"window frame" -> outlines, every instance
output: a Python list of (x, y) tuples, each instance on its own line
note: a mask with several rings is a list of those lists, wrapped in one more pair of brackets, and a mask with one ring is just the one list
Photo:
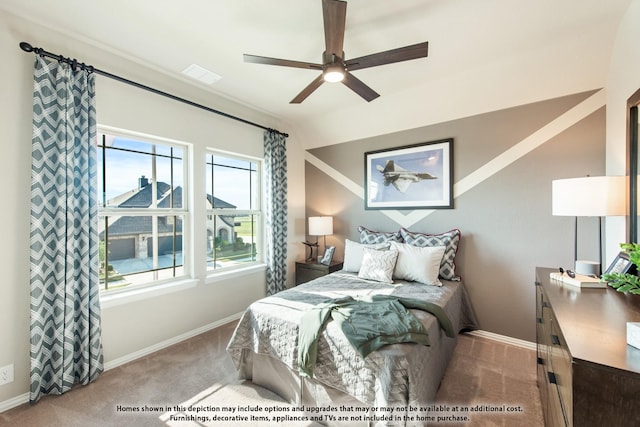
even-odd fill
[[(264, 159), (253, 156), (236, 153), (209, 147), (205, 149), (205, 169), (204, 178), (205, 198), (209, 197), (207, 180), (209, 176), (209, 168), (213, 168), (214, 164), (211, 160), (211, 156), (219, 156), (225, 158), (253, 163), (256, 165), (255, 201), (258, 206), (251, 209), (207, 208), (205, 210), (205, 232), (208, 232), (209, 216), (223, 216), (232, 212), (234, 216), (253, 215), (256, 217), (255, 223), (257, 228), (253, 234), (255, 237), (255, 259), (251, 261), (233, 265), (215, 268), (208, 267), (209, 259), (208, 250), (205, 250), (205, 259), (204, 261), (207, 279), (213, 279), (219, 276), (225, 276), (237, 272), (241, 274), (243, 269), (249, 272), (256, 270), (254, 268), (264, 268), (264, 242), (265, 224), (264, 201)], [(215, 198), (213, 183), (211, 184), (211, 196)], [(213, 170), (211, 170), (211, 175), (213, 179)]]
[[(155, 278), (142, 283), (132, 283), (120, 289), (101, 289), (100, 294), (101, 301), (108, 301), (112, 299), (119, 299), (128, 295), (139, 295), (147, 290), (164, 293), (173, 285), (178, 285), (181, 289), (185, 284), (189, 287), (193, 285), (194, 273), (192, 265), (194, 256), (192, 248), (193, 222), (193, 212), (190, 201), (192, 191), (191, 176), (193, 145), (182, 141), (101, 125), (97, 125), (97, 131), (98, 137), (96, 141), (97, 150), (103, 150), (99, 144), (103, 143), (99, 139), (103, 134), (116, 137), (125, 138), (150, 144), (179, 147), (183, 152), (181, 159), (182, 165), (182, 208), (117, 208), (104, 206), (107, 197), (102, 188), (98, 188), (98, 221), (104, 221), (106, 217), (120, 216), (153, 217), (182, 217), (182, 229), (181, 233), (182, 243), (182, 273), (167, 278)], [(103, 173), (98, 162), (98, 175)], [(157, 272), (161, 269), (148, 271)], [(161, 236), (157, 235), (158, 241)]]

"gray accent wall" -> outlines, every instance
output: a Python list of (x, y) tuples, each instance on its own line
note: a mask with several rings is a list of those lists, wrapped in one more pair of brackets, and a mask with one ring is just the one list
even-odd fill
[[(422, 218), (407, 228), (416, 232), (437, 233), (456, 228), (461, 230), (462, 238), (456, 258), (457, 271), (462, 277), (483, 330), (529, 341), (535, 341), (535, 317), (534, 266), (573, 267), (574, 218), (551, 216), (551, 181), (555, 179), (603, 175), (605, 170), (605, 106), (600, 106), (558, 132), (553, 132), (536, 147), (519, 156), (513, 155), (513, 148), (552, 123), (562, 124), (568, 113), (599, 91), (586, 92), (391, 134), (308, 150), (305, 164), (306, 216), (334, 215), (334, 234), (327, 237), (327, 244), (336, 246), (336, 259), (344, 258), (344, 239), (358, 240), (357, 226), (362, 225), (374, 230), (390, 231), (399, 229), (402, 225), (379, 210), (364, 210), (364, 200), (352, 188), (364, 186), (364, 152), (444, 139), (453, 137), (453, 182), (457, 183), (483, 167), (488, 167), (503, 154), (512, 159), (454, 199), (454, 209), (443, 209), (426, 212), (400, 211), (400, 215), (424, 214)], [(580, 218), (578, 222), (579, 259), (598, 260), (597, 218)]]

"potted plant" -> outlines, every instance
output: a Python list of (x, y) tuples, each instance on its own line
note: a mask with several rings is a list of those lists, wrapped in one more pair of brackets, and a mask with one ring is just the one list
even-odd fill
[(624, 272), (614, 271), (606, 273), (602, 276), (602, 280), (607, 282), (608, 285), (620, 292), (624, 293), (628, 292), (633, 294), (640, 295), (640, 277), (635, 273), (640, 270), (640, 244), (636, 243), (622, 243), (620, 246), (623, 252), (627, 254), (630, 263), (635, 266), (635, 271), (629, 272), (629, 269), (624, 269)]

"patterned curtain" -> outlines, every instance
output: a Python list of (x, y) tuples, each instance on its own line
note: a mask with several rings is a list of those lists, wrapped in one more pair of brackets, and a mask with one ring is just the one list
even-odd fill
[(37, 55), (34, 70), (34, 86), (32, 160), (30, 256), (31, 274), (31, 345), (30, 400), (33, 404), (44, 394), (60, 394), (69, 390), (75, 383), (86, 384), (95, 379), (103, 369), (99, 298), (99, 276), (97, 198), (95, 75), (65, 63), (51, 62)]
[(273, 131), (266, 131), (264, 137), (266, 205), (265, 209), (266, 223), (266, 246), (265, 255), (267, 266), (267, 295), (271, 295), (286, 289), (287, 225), (287, 176), (286, 139), (284, 135)]

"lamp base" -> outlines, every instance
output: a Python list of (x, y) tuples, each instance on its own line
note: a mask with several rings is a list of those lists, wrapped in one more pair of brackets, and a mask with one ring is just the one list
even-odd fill
[(594, 261), (578, 260), (575, 263), (575, 273), (588, 276), (594, 275), (592, 276), (600, 277), (601, 273), (600, 263)]
[(304, 241), (306, 242), (301, 242), (309, 248), (309, 254), (306, 259), (306, 261), (311, 261), (314, 259), (313, 254), (313, 248), (316, 247), (316, 248), (319, 246), (317, 242), (312, 242)]

